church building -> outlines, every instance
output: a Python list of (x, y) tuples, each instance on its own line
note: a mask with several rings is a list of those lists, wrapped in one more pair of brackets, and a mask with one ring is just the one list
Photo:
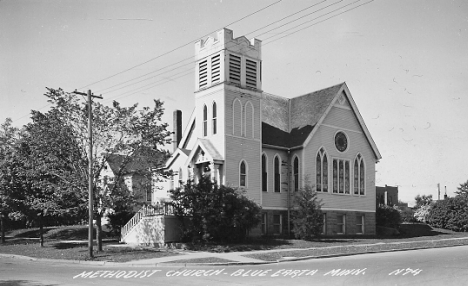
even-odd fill
[(246, 196), (255, 201), (262, 207), (262, 223), (251, 235), (277, 235), (286, 234), (290, 231), (289, 214), (293, 207), (292, 198), (295, 192), (307, 185), (315, 186), (324, 214), (323, 235), (375, 235), (375, 213), (376, 209), (375, 166), (381, 156), (362, 118), (346, 84), (342, 83), (316, 91), (290, 98), (269, 94), (262, 90), (262, 42), (257, 39), (249, 40), (243, 36), (234, 39), (232, 30), (224, 29), (217, 32), (215, 36), (195, 42), (195, 109), (186, 127), (182, 130), (182, 115), (180, 111), (174, 111), (174, 150), (165, 168), (173, 171), (175, 175), (162, 190), (154, 191), (153, 200), (168, 200), (168, 190), (179, 186), (191, 178), (196, 181), (203, 176), (208, 176), (219, 184), (244, 189)]

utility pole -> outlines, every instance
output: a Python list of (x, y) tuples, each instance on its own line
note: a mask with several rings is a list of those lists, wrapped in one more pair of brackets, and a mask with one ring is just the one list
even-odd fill
[(92, 125), (92, 98), (97, 98), (102, 99), (102, 96), (97, 96), (92, 94), (91, 89), (86, 93), (79, 92), (76, 90), (73, 92), (80, 95), (87, 96), (88, 108), (88, 131), (89, 149), (88, 160), (89, 166), (88, 177), (89, 175), (88, 182), (88, 192), (89, 200), (88, 198), (89, 217), (88, 224), (89, 222), (88, 233), (88, 241), (89, 257), (92, 258), (94, 257), (93, 252), (93, 159), (92, 152), (93, 148)]

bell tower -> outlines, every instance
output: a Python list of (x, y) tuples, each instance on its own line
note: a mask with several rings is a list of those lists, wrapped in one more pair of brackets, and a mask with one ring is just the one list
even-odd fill
[(235, 39), (233, 37), (233, 31), (225, 28), (216, 33), (214, 37), (210, 37), (200, 40), (195, 43), (195, 56), (196, 60), (195, 73), (195, 92), (198, 92), (221, 83), (225, 83), (243, 88), (261, 91), (262, 87), (261, 64), (261, 41), (257, 39), (249, 40), (243, 36)]

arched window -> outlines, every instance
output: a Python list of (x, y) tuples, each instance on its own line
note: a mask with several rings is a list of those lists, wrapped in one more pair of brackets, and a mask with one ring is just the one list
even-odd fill
[(239, 185), (242, 187), (246, 187), (247, 181), (247, 169), (245, 161), (241, 161), (240, 168), (240, 172)]
[(275, 174), (274, 181), (274, 191), (276, 192), (280, 192), (281, 190), (281, 164), (279, 156), (276, 156), (274, 162), (274, 176)]
[(216, 102), (213, 102), (212, 111), (212, 132), (213, 134), (217, 134), (217, 107)]
[(263, 192), (267, 192), (268, 190), (268, 181), (267, 164), (267, 158), (265, 154), (263, 154), (262, 157), (262, 190)]
[(365, 170), (364, 161), (361, 155), (359, 153), (355, 160), (354, 165), (354, 194), (357, 195), (365, 195)]
[(235, 99), (233, 103), (233, 135), (242, 136), (242, 105), (240, 100), (239, 99)]
[(207, 117), (208, 113), (207, 111), (207, 107), (208, 106), (204, 105), (203, 112), (203, 136), (207, 136), (207, 123), (208, 125)]
[(299, 189), (299, 161), (298, 157), (295, 157), (293, 164), (293, 168), (294, 184), (294, 191), (296, 191), (296, 193)]
[(246, 103), (245, 108), (245, 121), (244, 136), (248, 138), (254, 138), (254, 109), (252, 104), (250, 101)]
[(327, 156), (325, 151), (322, 147), (317, 154), (316, 161), (316, 187), (317, 191), (322, 192), (328, 192), (328, 161)]

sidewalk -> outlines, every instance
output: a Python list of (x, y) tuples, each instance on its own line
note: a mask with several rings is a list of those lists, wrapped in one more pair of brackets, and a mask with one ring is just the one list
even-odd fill
[[(294, 261), (334, 257), (364, 254), (422, 249), (447, 247), (468, 245), (468, 237), (454, 238), (432, 240), (420, 240), (401, 242), (381, 243), (354, 245), (346, 245), (326, 247), (278, 249), (252, 251), (219, 253), (207, 252), (201, 252), (181, 250), (173, 250), (178, 253), (173, 256), (137, 260), (125, 262), (92, 261), (72, 260), (40, 259), (17, 255), (9, 254), (0, 254), (0, 256), (13, 257), (23, 259), (43, 261), (51, 261), (65, 263), (88, 264), (112, 266), (168, 266), (211, 265), (248, 265), (278, 263), (289, 261)], [(84, 241), (66, 241), (69, 242), (81, 243)], [(124, 247), (120, 244), (117, 244), (113, 247)]]
[(179, 255), (166, 257), (147, 259), (126, 262), (120, 264), (137, 266), (140, 265), (166, 266), (175, 265), (227, 265), (260, 264), (276, 263), (288, 261), (293, 261), (331, 257), (344, 256), (371, 253), (375, 253), (395, 251), (400, 251), (457, 246), (468, 245), (468, 237), (463, 238), (454, 238), (434, 240), (429, 240), (402, 242), (382, 243), (355, 245), (302, 249), (281, 249), (241, 252), (216, 253), (206, 252), (195, 252), (181, 251)]

